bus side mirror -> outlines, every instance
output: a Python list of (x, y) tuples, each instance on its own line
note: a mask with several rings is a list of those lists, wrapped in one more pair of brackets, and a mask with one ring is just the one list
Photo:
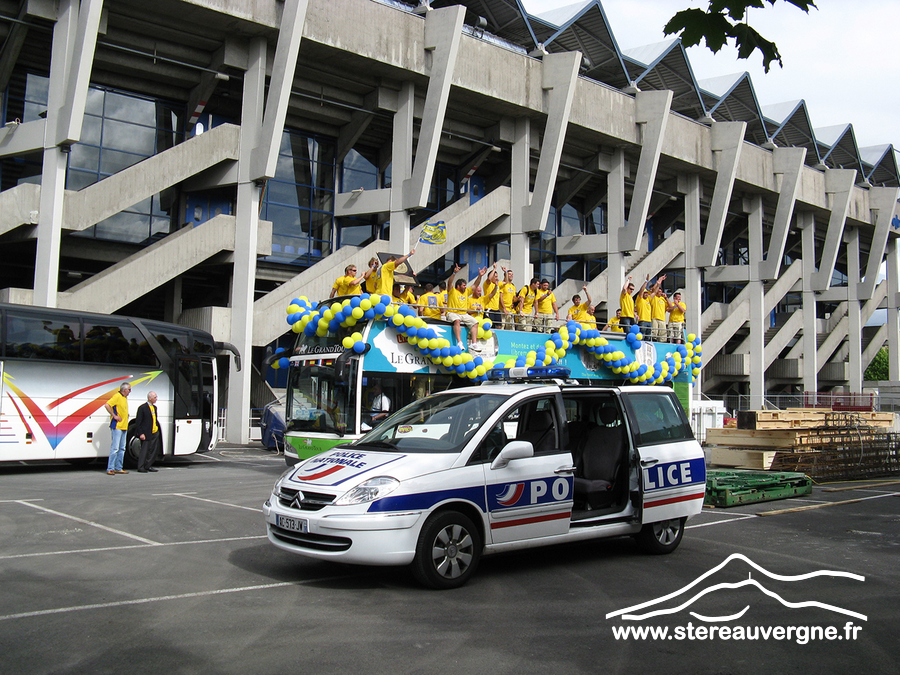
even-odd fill
[(491, 470), (505, 468), (511, 460), (533, 457), (534, 453), (533, 444), (528, 441), (510, 441), (500, 452), (491, 464)]
[(334, 381), (335, 385), (346, 385), (350, 384), (347, 380), (347, 368), (350, 358), (368, 353), (371, 348), (371, 344), (366, 343), (362, 352), (357, 352), (351, 349), (344, 352), (336, 359), (334, 366)]

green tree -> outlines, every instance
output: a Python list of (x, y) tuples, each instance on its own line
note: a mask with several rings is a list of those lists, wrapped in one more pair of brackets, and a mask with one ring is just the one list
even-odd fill
[(879, 381), (886, 381), (890, 379), (889, 370), (889, 353), (887, 347), (882, 347), (875, 356), (865, 371), (864, 376), (864, 380)]
[[(766, 3), (773, 6), (779, 0), (709, 0), (709, 7), (706, 11), (696, 8), (679, 11), (671, 18), (664, 28), (666, 35), (679, 34), (685, 47), (697, 45), (703, 38), (707, 48), (716, 53), (731, 39), (738, 51), (739, 58), (746, 59), (757, 49), (761, 52), (765, 71), (769, 73), (771, 61), (777, 61), (782, 66), (782, 59), (775, 43), (766, 39), (750, 26), (747, 20), (748, 8), (764, 8)], [(808, 13), (810, 8), (818, 9), (813, 0), (782, 0)]]

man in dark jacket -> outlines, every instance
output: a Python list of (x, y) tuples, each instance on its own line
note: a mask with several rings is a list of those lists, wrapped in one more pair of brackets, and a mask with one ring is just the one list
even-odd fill
[(156, 406), (157, 394), (152, 391), (148, 393), (147, 402), (141, 405), (138, 409), (135, 421), (135, 433), (141, 441), (141, 447), (138, 460), (138, 472), (157, 472), (153, 465), (158, 453), (161, 452), (161, 437)]

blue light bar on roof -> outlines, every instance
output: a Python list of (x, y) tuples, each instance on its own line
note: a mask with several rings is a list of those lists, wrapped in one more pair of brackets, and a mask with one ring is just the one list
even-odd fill
[(489, 380), (507, 381), (512, 380), (530, 380), (553, 379), (568, 379), (571, 373), (571, 369), (561, 366), (526, 366), (522, 367), (502, 368), (493, 368), (486, 373)]

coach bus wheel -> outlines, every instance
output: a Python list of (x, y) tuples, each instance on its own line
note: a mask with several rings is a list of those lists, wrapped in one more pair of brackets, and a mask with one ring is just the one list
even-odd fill
[(482, 545), (480, 533), (470, 519), (461, 513), (454, 511), (445, 511), (431, 517), (424, 525), (418, 539), (415, 558), (412, 564), (413, 573), (419, 582), (434, 589), (448, 589), (463, 586), (474, 573), (481, 555)]
[(646, 524), (636, 536), (638, 544), (645, 552), (653, 554), (668, 554), (675, 550), (681, 542), (684, 532), (685, 518), (680, 518)]
[(126, 444), (123, 462), (124, 467), (128, 469), (135, 469), (138, 467), (138, 463), (141, 446), (141, 440), (136, 436), (132, 436), (129, 434)]

